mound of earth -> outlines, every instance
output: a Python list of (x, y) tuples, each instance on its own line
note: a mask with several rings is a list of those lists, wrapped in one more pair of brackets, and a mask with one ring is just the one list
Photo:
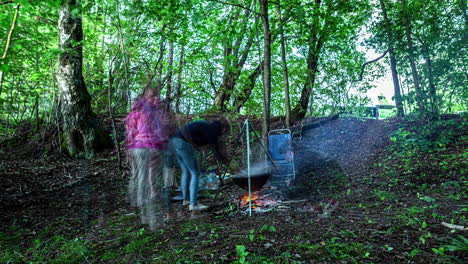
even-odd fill
[(295, 197), (301, 197), (309, 195), (313, 195), (326, 194), (333, 189), (339, 189), (345, 182), (355, 180), (356, 176), (368, 174), (374, 163), (377, 156), (390, 142), (388, 138), (389, 133), (394, 129), (395, 121), (384, 120), (349, 118), (323, 118), (303, 125), (302, 130), (302, 137), (296, 137), (294, 142), (296, 161), (296, 166), (298, 169), (298, 177), (295, 182), (296, 190), (289, 194)]

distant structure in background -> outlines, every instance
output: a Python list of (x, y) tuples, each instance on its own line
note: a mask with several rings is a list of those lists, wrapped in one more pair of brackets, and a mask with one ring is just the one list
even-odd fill
[(362, 106), (340, 107), (339, 111), (339, 115), (342, 116), (349, 116), (367, 118), (380, 119), (384, 119), (395, 114), (394, 112), (395, 106), (391, 105), (385, 105), (381, 104), (383, 105), (369, 106)]

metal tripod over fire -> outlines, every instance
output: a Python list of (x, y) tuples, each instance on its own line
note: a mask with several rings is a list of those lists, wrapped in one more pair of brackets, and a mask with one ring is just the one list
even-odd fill
[[(252, 214), (252, 169), (250, 159), (251, 161), (250, 135), (250, 130), (251, 128), (256, 139), (260, 144), (265, 154), (265, 157), (268, 158), (275, 169), (279, 173), (278, 169), (274, 163), (269, 153), (260, 139), (255, 130), (250, 123), (248, 119), (245, 121), (238, 137), (238, 141), (240, 139), (244, 131), (246, 136), (246, 166), (247, 164), (246, 172), (248, 197), (249, 207), (249, 216), (253, 215)], [(255, 186), (263, 186), (268, 179), (270, 174), (264, 174), (263, 179), (260, 183), (256, 182)], [(240, 185), (239, 183), (236, 184)], [(237, 178), (238, 179), (241, 177)]]

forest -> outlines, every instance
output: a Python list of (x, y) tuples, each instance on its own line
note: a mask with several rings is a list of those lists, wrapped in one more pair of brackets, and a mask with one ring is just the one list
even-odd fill
[[(466, 232), (468, 155), (467, 110), (468, 103), (467, 74), (468, 13), (466, 0), (58, 0), (0, 0), (0, 253), (0, 263), (401, 263), (465, 263), (468, 250)], [(177, 217), (156, 231), (141, 223), (138, 210), (131, 206), (127, 196), (131, 167), (125, 144), (125, 119), (137, 97), (150, 88), (167, 103), (179, 127), (195, 120), (210, 120), (221, 116), (229, 121), (229, 131), (222, 137), (232, 166), (223, 166), (208, 148), (197, 149), (201, 169), (226, 178), (216, 186), (199, 192), (200, 199), (209, 209), (201, 213), (190, 212), (178, 201), (171, 202)], [(284, 128), (290, 135), (294, 179), (279, 191), (263, 188), (267, 201), (256, 205), (253, 213), (243, 200), (246, 191), (229, 178), (252, 162), (267, 158), (270, 131)], [(382, 82), (385, 78), (391, 81), (391, 96), (384, 96)], [(175, 175), (180, 180), (180, 171), (176, 166)]]

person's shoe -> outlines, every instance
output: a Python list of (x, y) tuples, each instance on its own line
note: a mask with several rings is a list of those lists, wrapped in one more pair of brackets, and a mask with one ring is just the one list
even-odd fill
[(208, 207), (208, 206), (200, 204), (199, 202), (197, 205), (191, 205), (189, 206), (189, 210), (196, 211), (206, 210)]
[(190, 201), (186, 200), (184, 200), (182, 204), (183, 205), (185, 206), (190, 204)]

